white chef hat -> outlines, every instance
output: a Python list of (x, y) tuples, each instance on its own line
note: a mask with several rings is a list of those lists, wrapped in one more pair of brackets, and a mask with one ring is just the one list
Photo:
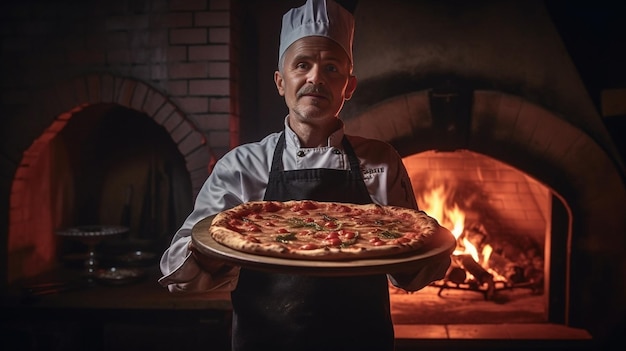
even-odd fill
[(338, 43), (346, 52), (351, 62), (353, 57), (352, 52), (352, 47), (354, 32), (354, 19), (351, 13), (333, 0), (307, 0), (306, 4), (300, 7), (289, 10), (283, 17), (280, 40), (279, 57), (279, 61), (289, 46), (299, 39), (309, 36), (319, 36), (326, 37)]

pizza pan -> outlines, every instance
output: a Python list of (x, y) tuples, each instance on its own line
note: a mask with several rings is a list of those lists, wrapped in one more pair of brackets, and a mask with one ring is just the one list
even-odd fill
[(210, 216), (197, 223), (192, 229), (192, 240), (194, 244), (202, 254), (223, 260), (233, 265), (245, 268), (278, 273), (297, 274), (323, 276), (346, 276), (380, 274), (408, 271), (413, 271), (431, 262), (449, 255), (456, 246), (456, 242), (453, 237), (445, 238), (439, 238), (433, 237), (433, 241), (423, 248), (409, 254), (395, 255), (389, 257), (345, 260), (314, 260), (281, 258), (251, 254), (234, 250), (215, 241), (208, 232), (214, 216)]

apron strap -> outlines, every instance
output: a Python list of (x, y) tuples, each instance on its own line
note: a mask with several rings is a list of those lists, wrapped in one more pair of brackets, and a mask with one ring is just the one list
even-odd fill
[(283, 130), (278, 140), (277, 144), (274, 150), (273, 159), (271, 168), (271, 172), (276, 172), (285, 170), (284, 169), (283, 163), (282, 161), (282, 157), (285, 146), (285, 134)]
[(342, 145), (348, 157), (350, 165), (350, 169), (356, 179), (363, 179), (360, 167), (359, 160), (353, 148), (347, 139), (348, 138), (344, 135), (342, 139)]

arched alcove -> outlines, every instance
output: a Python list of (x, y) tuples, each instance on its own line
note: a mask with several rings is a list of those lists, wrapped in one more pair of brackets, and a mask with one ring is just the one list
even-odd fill
[[(56, 253), (55, 231), (61, 226), (85, 224), (79, 221), (113, 221), (119, 208), (101, 209), (103, 203), (123, 202), (126, 195), (117, 188), (115, 196), (108, 192), (130, 168), (138, 168), (151, 162), (145, 159), (158, 153), (152, 160), (150, 175), (154, 177), (166, 174), (156, 172), (168, 152), (159, 145), (142, 145), (142, 143), (170, 144), (184, 172), (185, 182), (173, 182), (168, 188), (187, 182), (190, 190), (178, 192), (187, 199), (179, 199), (178, 203), (184, 203), (179, 213), (188, 212), (194, 198), (209, 172), (214, 160), (204, 137), (186, 117), (177, 109), (175, 104), (157, 90), (139, 81), (106, 74), (94, 74), (73, 79), (42, 93), (23, 118), (32, 122), (19, 139), (24, 150), (11, 185), (8, 243), (8, 280), (40, 273), (44, 270), (52, 268)], [(154, 189), (139, 189), (135, 186), (133, 194), (135, 200), (146, 198), (146, 194), (156, 194)], [(82, 170), (72, 169), (79, 163), (67, 156), (73, 152), (78, 155), (82, 151)], [(124, 150), (116, 147), (118, 142), (126, 143), (131, 150), (124, 154)], [(112, 175), (99, 177), (98, 166)], [(73, 133), (59, 137), (69, 124)], [(110, 157), (124, 157), (125, 162), (115, 163)], [(86, 156), (81, 148), (92, 150), (92, 159)], [(156, 138), (147, 138), (148, 133), (162, 135)], [(89, 188), (98, 188), (94, 195), (89, 192)], [(131, 155), (138, 157), (135, 161), (127, 158)], [(172, 229), (168, 227), (160, 230), (168, 230), (171, 236)], [(82, 216), (73, 216), (82, 211)], [(140, 228), (131, 228), (138, 232)]]

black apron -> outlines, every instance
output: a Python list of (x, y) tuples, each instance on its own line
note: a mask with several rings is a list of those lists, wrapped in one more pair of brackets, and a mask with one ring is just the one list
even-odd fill
[[(266, 350), (315, 351), (348, 350), (370, 350), (385, 351), (394, 349), (394, 336), (391, 318), (387, 279), (384, 274), (367, 276), (327, 277), (269, 273), (241, 268), (237, 288), (232, 292), (233, 316), (233, 351)], [(314, 200), (364, 204), (372, 202), (362, 177), (358, 159), (346, 137), (341, 141), (350, 161), (350, 171), (328, 169), (284, 170), (282, 160), (286, 137), (282, 133), (274, 153), (272, 166), (264, 200), (282, 201), (307, 199)]]

